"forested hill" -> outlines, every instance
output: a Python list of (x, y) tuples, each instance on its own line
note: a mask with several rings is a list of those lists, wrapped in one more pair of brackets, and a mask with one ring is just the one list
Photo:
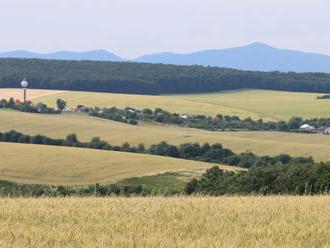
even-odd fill
[(246, 88), (294, 91), (317, 92), (330, 93), (330, 74), (316, 73), (295, 73), (261, 72), (242, 71), (238, 70), (213, 67), (193, 66), (184, 66), (140, 63), (120, 62), (71, 61), (27, 59), (0, 59), (0, 87), (20, 87), (19, 83), (24, 76), (29, 80), (31, 88), (57, 89), (72, 90), (114, 92), (145, 94), (182, 93), (212, 92), (224, 90), (230, 90)]

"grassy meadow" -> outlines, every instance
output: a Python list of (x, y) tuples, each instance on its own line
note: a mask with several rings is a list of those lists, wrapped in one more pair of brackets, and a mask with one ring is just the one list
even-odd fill
[(120, 145), (127, 141), (131, 144), (136, 145), (142, 142), (147, 146), (164, 141), (177, 145), (188, 142), (199, 142), (220, 143), (236, 152), (244, 152), (248, 150), (252, 151), (260, 155), (277, 155), (283, 153), (287, 153), (296, 156), (313, 156), (316, 160), (323, 161), (330, 161), (330, 136), (274, 132), (214, 132), (196, 129), (165, 125), (159, 125), (142, 123), (136, 126), (124, 124), (119, 122), (92, 117), (80, 114), (73, 114), (51, 115), (33, 114), (7, 110), (0, 110), (0, 132), (8, 131), (13, 129), (30, 135), (41, 134), (56, 138), (62, 138), (71, 133), (76, 133), (81, 141), (89, 141), (93, 136), (98, 136), (112, 144), (116, 145)]
[(330, 196), (300, 197), (278, 196), (276, 197), (221, 197), (217, 198), (203, 197), (190, 198), (186, 197), (163, 198), (159, 197), (151, 198), (102, 198), (8, 199), (0, 199), (0, 247), (137, 247), (330, 247)]
[[(195, 176), (198, 171), (210, 168), (213, 164), (148, 155), (121, 152), (105, 151), (91, 149), (49, 146), (25, 144), (7, 143), (0, 143), (0, 179), (19, 183), (40, 184), (82, 185), (100, 183), (105, 184), (109, 184), (133, 177), (159, 174), (170, 171), (178, 173), (177, 180), (181, 181), (180, 172), (188, 172)], [(219, 165), (226, 170), (240, 170), (237, 167), (225, 166)], [(176, 180), (172, 175), (172, 179)]]
[[(276, 91), (264, 90), (245, 90), (203, 94), (183, 95), (171, 95), (153, 96), (87, 92), (44, 90), (34, 90), (30, 89), (27, 97), (35, 102), (42, 102), (54, 107), (56, 99), (61, 98), (68, 101), (69, 106), (74, 107), (79, 104), (83, 104), (89, 106), (115, 106), (123, 108), (129, 106), (139, 108), (155, 108), (160, 107), (166, 110), (179, 113), (213, 115), (219, 114), (237, 115), (243, 117), (251, 117), (255, 119), (262, 118), (266, 120), (289, 120), (293, 115), (306, 118), (321, 117), (330, 117), (330, 100), (316, 100), (316, 97), (324, 94)], [(22, 98), (22, 93), (21, 89), (0, 89), (0, 98), (8, 98), (12, 96), (16, 98)]]

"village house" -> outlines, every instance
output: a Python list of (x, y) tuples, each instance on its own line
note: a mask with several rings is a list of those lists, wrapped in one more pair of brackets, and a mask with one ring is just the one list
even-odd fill
[(330, 127), (329, 127), (325, 129), (324, 128), (323, 134), (328, 135), (330, 135)]
[(182, 114), (181, 116), (180, 114), (180, 118), (185, 119), (186, 119), (190, 116), (186, 114)]
[[(67, 107), (61, 112), (74, 112), (74, 109), (73, 108), (69, 108)], [(57, 107), (56, 110), (58, 110)]]
[(305, 125), (300, 126), (300, 130), (307, 131), (312, 131), (316, 129), (312, 126), (308, 124), (303, 124)]

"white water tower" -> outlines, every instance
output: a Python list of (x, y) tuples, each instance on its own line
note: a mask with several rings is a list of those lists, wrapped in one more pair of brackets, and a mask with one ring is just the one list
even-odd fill
[(21, 85), (23, 89), (23, 94), (24, 104), (25, 104), (27, 99), (25, 98), (27, 97), (26, 94), (27, 89), (28, 85), (28, 82), (25, 78), (21, 83)]

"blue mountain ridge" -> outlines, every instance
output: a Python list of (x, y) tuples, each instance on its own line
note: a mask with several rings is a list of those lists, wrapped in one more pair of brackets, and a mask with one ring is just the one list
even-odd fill
[(174, 53), (161, 53), (142, 56), (138, 58), (130, 60), (125, 59), (118, 56), (105, 50), (96, 50), (84, 52), (80, 52), (62, 51), (53, 53), (43, 54), (20, 50), (2, 53), (0, 53), (0, 58), (30, 58), (47, 59), (70, 60), (118, 61), (142, 62), (147, 63), (156, 63), (180, 65), (197, 65), (221, 67), (232, 68), (255, 71), (281, 71), (286, 72), (290, 71), (299, 72), (321, 72), (330, 73), (330, 56), (285, 49), (279, 49), (262, 43), (258, 42), (245, 46), (219, 50), (207, 50), (184, 54)]

